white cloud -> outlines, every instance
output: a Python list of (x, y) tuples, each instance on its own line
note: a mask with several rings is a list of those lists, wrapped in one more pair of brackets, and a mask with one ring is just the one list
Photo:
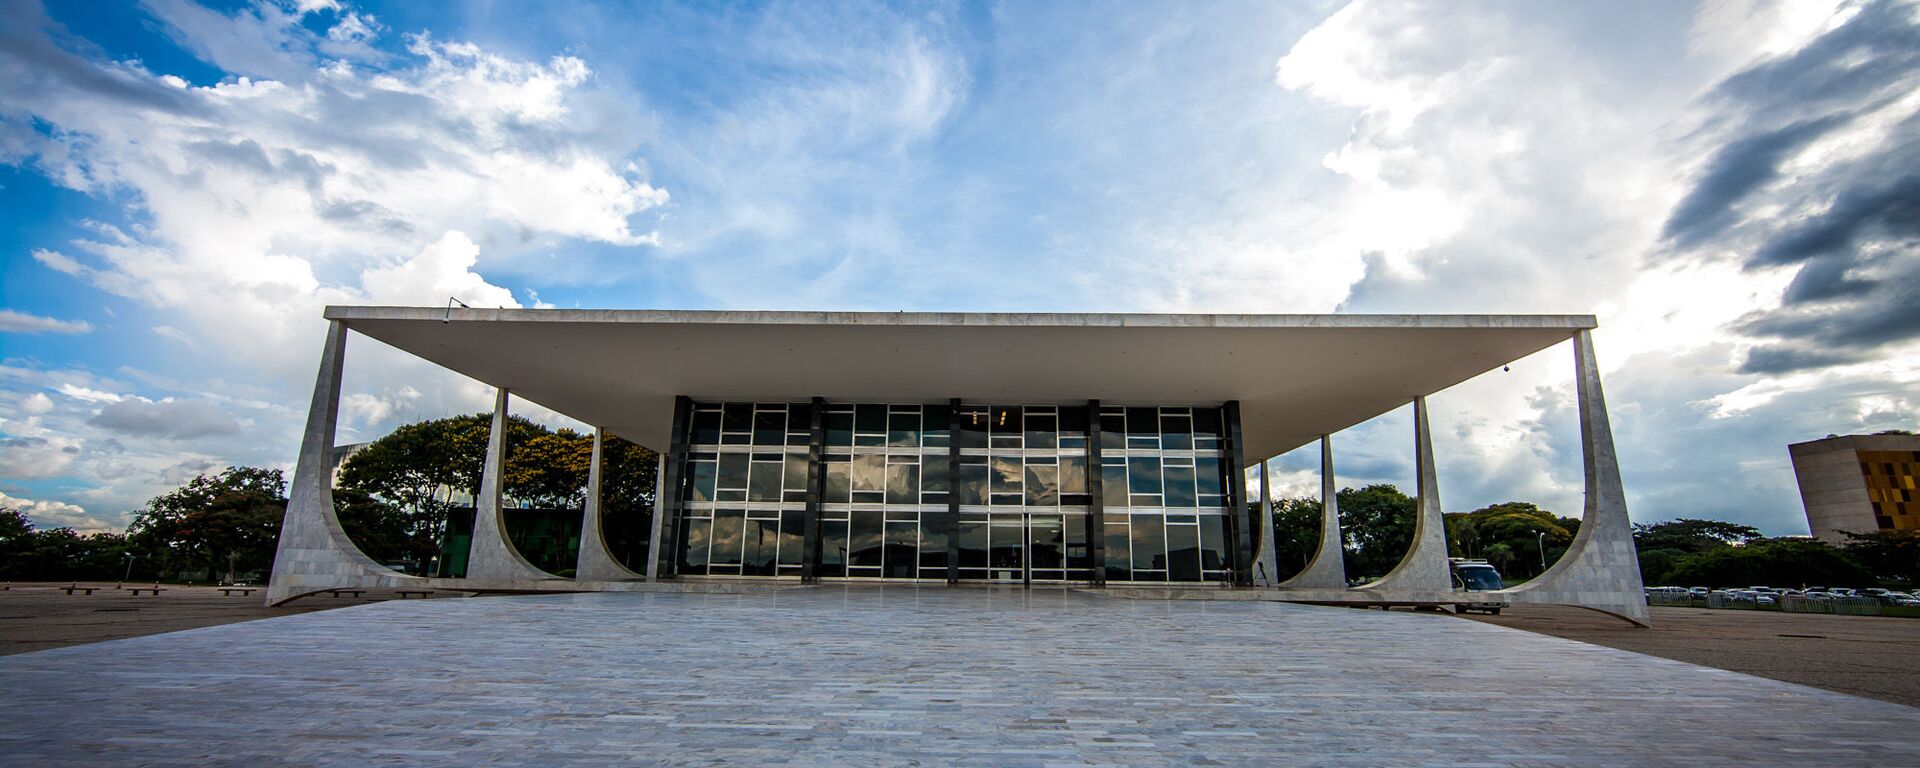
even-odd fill
[(149, 330), (155, 334), (190, 348), (198, 349), (198, 343), (187, 333), (173, 326), (162, 325), (153, 327)]
[[(475, 306), (519, 306), (512, 292), (485, 276), (522, 258), (548, 259), (570, 239), (643, 249), (658, 240), (651, 220), (670, 198), (650, 183), (639, 150), (651, 130), (635, 102), (598, 93), (593, 71), (577, 57), (523, 60), (472, 44), (416, 36), (400, 57), (375, 52), (368, 43), (388, 33), (377, 19), (337, 3), (259, 4), (218, 12), (181, 0), (152, 0), (147, 8), (184, 47), (235, 76), (211, 85), (98, 57), (31, 8), (12, 8), (0, 30), (0, 78), (11, 85), (0, 110), (0, 126), (41, 125), (24, 143), (0, 145), (9, 162), (29, 164), (69, 189), (128, 202), (125, 220), (80, 223), (86, 233), (66, 247), (33, 251), (35, 262), (137, 303), (150, 332), (178, 343), (163, 375), (133, 372), (145, 388), (17, 361), (0, 384), (0, 404), (42, 389), (61, 395), (50, 412), (3, 421), (7, 477), (65, 476), (89, 485), (89, 510), (129, 509), (199, 468), (232, 463), (280, 467), (292, 458), (323, 332), (322, 306), (359, 303), (440, 304), (451, 294)], [(491, 401), (487, 388), (364, 339), (351, 346), (349, 390), (386, 393), (377, 404), (355, 400), (348, 431), (384, 432), (388, 419), (481, 410)]]
[(26, 514), (36, 529), (42, 530), (64, 527), (71, 528), (77, 533), (84, 534), (113, 531), (113, 527), (105, 525), (80, 506), (60, 501), (33, 500), (12, 496), (0, 491), (0, 507), (14, 508)]
[(45, 249), (37, 249), (32, 252), (33, 258), (49, 268), (64, 274), (78, 276), (86, 273), (86, 268), (77, 261), (59, 252)]
[(122, 400), (123, 396), (118, 394), (94, 389), (69, 383), (58, 384), (57, 391), (69, 397), (88, 403), (114, 403)]
[[(480, 252), (505, 261), (536, 245), (528, 236), (579, 238), (619, 245), (642, 245), (657, 238), (632, 218), (666, 203), (666, 192), (647, 184), (636, 163), (632, 108), (584, 96), (591, 73), (580, 60), (562, 57), (543, 63), (514, 60), (465, 43), (442, 43), (423, 36), (414, 40), (408, 66), (367, 71), (338, 60), (277, 71), (285, 80), (239, 80), (181, 89), (137, 68), (80, 59), (39, 38), (40, 49), (0, 58), (0, 72), (28, 82), (7, 108), (53, 125), (61, 151), (36, 158), (52, 178), (84, 191), (125, 190), (151, 221), (134, 232), (103, 224), (67, 253), (37, 252), (41, 263), (170, 313), (166, 325), (218, 349), (254, 349), (267, 372), (291, 374), (309, 366), (322, 304), (374, 301), (441, 301), (451, 288), (492, 305), (514, 305), (480, 276)], [(224, 37), (260, 37), (256, 23), (280, 11), (262, 6), (230, 18), (182, 4), (165, 4), (159, 11), (178, 34), (212, 46)], [(418, 279), (396, 287), (380, 280), (404, 276), (410, 257), (439, 258), (451, 232), (467, 245), (466, 277), (439, 272), (442, 262), (414, 266)], [(58, 74), (77, 68), (106, 72), (118, 86), (108, 94)], [(61, 69), (33, 65), (25, 54), (63, 58)]]
[(83, 321), (72, 321), (40, 316), (12, 310), (0, 309), (0, 333), (17, 333), (28, 334), (47, 333), (72, 335), (89, 333), (93, 328), (90, 323)]
[(418, 416), (417, 405), (422, 393), (411, 386), (403, 386), (397, 389), (377, 395), (369, 393), (353, 393), (343, 397), (341, 405), (342, 419), (350, 424), (371, 427), (386, 423), (397, 416), (407, 418)]
[(374, 304), (428, 306), (445, 302), (446, 297), (456, 297), (473, 307), (516, 308), (520, 306), (510, 291), (490, 284), (472, 270), (478, 259), (479, 247), (460, 231), (448, 231), (438, 240), (422, 249), (417, 255), (389, 266), (371, 268), (362, 273), (360, 280), (366, 299)]
[(17, 480), (47, 478), (61, 475), (74, 465), (80, 451), (81, 441), (72, 437), (54, 435), (43, 437), (0, 437), (0, 477)]
[(53, 410), (53, 404), (51, 399), (41, 392), (35, 392), (22, 400), (19, 405), (19, 412), (29, 416), (44, 414)]

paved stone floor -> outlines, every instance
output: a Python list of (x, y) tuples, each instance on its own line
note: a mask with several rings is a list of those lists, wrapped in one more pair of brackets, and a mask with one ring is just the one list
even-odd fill
[(1683, 766), (1920, 766), (1920, 710), (1451, 617), (1251, 602), (1183, 602), (1104, 599), (1065, 591), (854, 587), (749, 595), (593, 594), (392, 602), (0, 657), (0, 765), (142, 764), (628, 765), (633, 764), (915, 765)]

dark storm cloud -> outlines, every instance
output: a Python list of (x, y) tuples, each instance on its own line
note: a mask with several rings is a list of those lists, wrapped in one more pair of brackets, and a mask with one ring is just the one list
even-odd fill
[(1806, 369), (1853, 363), (1862, 360), (1862, 355), (1841, 350), (1823, 349), (1795, 343), (1775, 343), (1756, 347), (1750, 350), (1739, 370), (1743, 373), (1777, 374)]
[[(1920, 234), (1920, 150), (1909, 144), (1879, 154), (1879, 159), (1890, 162), (1891, 168), (1860, 168), (1863, 178), (1851, 180), (1854, 186), (1835, 195), (1827, 209), (1771, 239), (1753, 255), (1752, 263), (1764, 265), (1790, 264), (1821, 256), (1844, 256), (1858, 253), (1864, 245), (1877, 241), (1911, 245)], [(1884, 183), (1872, 177), (1888, 171), (1913, 173)], [(1920, 125), (1910, 119), (1896, 131), (1920, 130)]]
[(1844, 112), (1888, 94), (1889, 88), (1907, 79), (1920, 59), (1920, 27), (1915, 27), (1915, 5), (1909, 1), (1882, 0), (1864, 5), (1849, 21), (1809, 43), (1791, 56), (1764, 62), (1727, 78), (1714, 89), (1715, 97), (1753, 107), (1755, 116), (1787, 122), (1812, 114)]
[[(1707, 99), (1722, 113), (1708, 130), (1721, 129), (1721, 144), (1666, 222), (1662, 235), (1677, 252), (1738, 253), (1749, 270), (1799, 266), (1778, 307), (1753, 313), (1736, 322), (1735, 330), (1767, 340), (1751, 350), (1742, 371), (1776, 373), (1870, 360), (1881, 346), (1920, 338), (1920, 137), (1920, 118), (1907, 117), (1892, 125), (1879, 124), (1920, 86), (1920, 3), (1883, 1), (1866, 4), (1852, 18), (1791, 55), (1756, 65), (1721, 82)], [(1853, 130), (1887, 137), (1866, 151), (1810, 167), (1785, 168), (1816, 142)]]
[(1831, 116), (1791, 124), (1783, 128), (1735, 140), (1720, 149), (1709, 163), (1706, 171), (1676, 208), (1663, 227), (1663, 237), (1682, 247), (1692, 246), (1721, 233), (1739, 221), (1733, 207), (1755, 190), (1777, 178), (1781, 162), (1827, 132), (1844, 123), (1847, 116)]

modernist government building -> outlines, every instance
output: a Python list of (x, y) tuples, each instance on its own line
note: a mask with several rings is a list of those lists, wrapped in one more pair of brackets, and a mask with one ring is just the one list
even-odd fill
[[(1163, 592), (1171, 597), (1372, 604), (1454, 602), (1425, 397), (1550, 346), (1572, 340), (1586, 481), (1584, 520), (1572, 547), (1547, 573), (1525, 585), (1473, 599), (1580, 605), (1645, 623), (1640, 577), (1592, 345), (1590, 315), (1234, 315), (861, 313), (332, 307), (306, 431), (269, 588), (270, 604), (342, 587), (400, 587), (485, 592), (731, 590), (771, 584), (883, 581), (936, 585), (997, 584)], [(354, 332), (496, 387), (496, 406), (465, 578), (416, 577), (387, 569), (361, 553), (342, 531), (332, 502), (331, 463), (346, 343)], [(505, 532), (500, 481), (510, 395), (597, 427), (578, 564), (571, 579), (540, 571), (517, 552)], [(1376, 582), (1351, 587), (1343, 570), (1330, 434), (1413, 403), (1418, 509), (1415, 543), (1399, 566)], [(1275, 456), (1316, 442), (1322, 456), (1324, 509), (1319, 551), (1303, 573), (1276, 574), (1270, 503), (1249, 498), (1248, 470)], [(599, 513), (600, 444), (607, 431), (660, 452), (659, 486), (644, 570), (608, 554)]]

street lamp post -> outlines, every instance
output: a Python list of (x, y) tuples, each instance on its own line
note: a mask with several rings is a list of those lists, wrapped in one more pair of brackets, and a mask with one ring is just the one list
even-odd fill
[(130, 578), (130, 573), (131, 567), (136, 556), (135, 553), (129, 552), (123, 553), (126, 558), (127, 563), (121, 584), (116, 585), (116, 589), (124, 588), (124, 582)]
[(1540, 568), (1542, 574), (1547, 568), (1547, 563), (1544, 554), (1544, 532), (1536, 531), (1537, 543), (1537, 547), (1540, 559)]

